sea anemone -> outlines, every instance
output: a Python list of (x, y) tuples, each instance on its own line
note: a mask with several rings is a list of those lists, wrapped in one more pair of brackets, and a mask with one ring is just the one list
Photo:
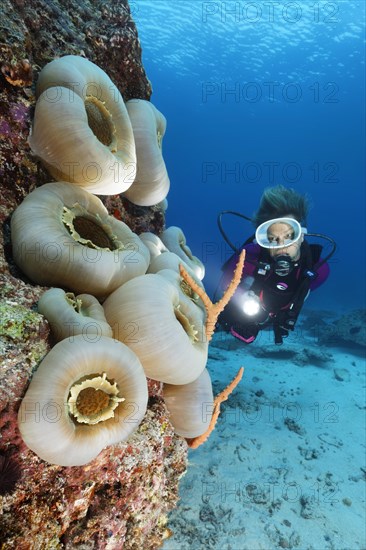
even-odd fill
[[(205, 307), (201, 299), (198, 295), (185, 280), (177, 270), (168, 268), (158, 271), (158, 274), (162, 276), (168, 280), (178, 288), (181, 301), (186, 301), (188, 300), (199, 306), (202, 311), (202, 322), (205, 323)], [(202, 282), (196, 279), (192, 274), (190, 271), (190, 274), (204, 292), (204, 288)]]
[(48, 63), (42, 70), (38, 79), (36, 91), (38, 96), (32, 130), (29, 140), (30, 148), (42, 161), (51, 175), (56, 179), (74, 183), (93, 193), (105, 195), (116, 194), (126, 191), (136, 177), (136, 153), (132, 126), (121, 94), (103, 70), (85, 58), (73, 55), (67, 55)]
[[(190, 259), (186, 254), (185, 258), (189, 260), (189, 264), (183, 259), (173, 252), (170, 252), (161, 239), (156, 235), (150, 232), (146, 232), (139, 235), (140, 238), (150, 251), (150, 261), (147, 273), (158, 273), (164, 270), (172, 270), (179, 274), (180, 272), (180, 266), (182, 265), (198, 284), (202, 287), (204, 287), (200, 279), (197, 275), (197, 267), (196, 263), (193, 271), (192, 267), (192, 263)], [(188, 285), (187, 288), (189, 295)], [(196, 258), (198, 262), (200, 261)]]
[(214, 400), (211, 381), (208, 370), (204, 369), (200, 376), (194, 381), (185, 385), (178, 385), (164, 384), (163, 389), (163, 394), (165, 402), (170, 414), (170, 420), (176, 433), (186, 438), (194, 438), (200, 436), (207, 431), (212, 416)]
[(153, 233), (149, 232), (145, 232), (138, 235), (142, 241), (147, 247), (150, 253), (150, 261), (164, 252), (168, 251), (164, 244), (158, 236)]
[(95, 458), (104, 447), (126, 440), (139, 425), (146, 411), (148, 395), (146, 378), (140, 362), (135, 354), (126, 346), (109, 338), (102, 337), (96, 342), (89, 342), (79, 335), (71, 341), (67, 339), (60, 342), (52, 349), (39, 366), (22, 401), (18, 415), (18, 424), (23, 440), (29, 448), (45, 461), (62, 466), (76, 466), (86, 464)]
[(125, 104), (131, 121), (135, 140), (137, 163), (137, 171), (135, 181), (124, 194), (132, 203), (142, 206), (150, 206), (158, 203), (164, 200), (169, 190), (170, 183), (162, 153), (162, 141), (166, 128), (166, 118), (155, 107), (151, 102), (140, 99), (132, 99)]
[(174, 384), (183, 384), (190, 383), (198, 377), (205, 367), (207, 359), (208, 349), (205, 333), (203, 311), (191, 300), (186, 297), (182, 300), (182, 294), (178, 286), (159, 274), (147, 274), (133, 279), (124, 284), (109, 296), (103, 304), (106, 318), (112, 328), (114, 337), (129, 346), (139, 358), (148, 377), (162, 382)]
[(185, 236), (181, 228), (174, 226), (170, 226), (162, 232), (160, 238), (168, 250), (174, 253), (182, 259), (190, 268), (201, 281), (205, 273), (205, 269), (203, 263), (198, 258), (193, 255), (191, 250), (187, 244)]
[(63, 290), (58, 288), (53, 288), (46, 291), (41, 297), (38, 303), (38, 311), (45, 316), (50, 324), (53, 335), (57, 342), (66, 338), (72, 338), (78, 334), (82, 334), (88, 340), (95, 341), (102, 336), (112, 337), (112, 330), (105, 318), (103, 307), (94, 296), (86, 294), (76, 296), (72, 293), (67, 293)]
[(163, 270), (172, 270), (179, 274), (180, 266), (183, 266), (196, 282), (203, 288), (203, 284), (197, 275), (197, 270), (193, 271), (191, 262), (188, 264), (183, 260), (176, 254), (167, 250), (157, 255), (151, 259), (147, 272), (148, 273), (158, 273)]
[(14, 261), (33, 282), (43, 285), (64, 287), (78, 293), (88, 293), (98, 297), (107, 295), (129, 279), (146, 272), (149, 261), (149, 252), (138, 236), (131, 231), (126, 224), (109, 215), (101, 201), (93, 195), (82, 189), (64, 182), (55, 182), (44, 185), (30, 193), (14, 212), (11, 222), (11, 233)]

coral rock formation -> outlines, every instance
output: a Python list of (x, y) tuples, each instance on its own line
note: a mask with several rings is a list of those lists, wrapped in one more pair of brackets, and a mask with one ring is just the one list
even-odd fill
[[(17, 427), (17, 411), (32, 374), (50, 348), (48, 323), (36, 310), (37, 301), (45, 289), (31, 284), (13, 263), (9, 235), (9, 220), (16, 207), (30, 191), (51, 179), (32, 155), (27, 142), (35, 102), (34, 87), (40, 69), (53, 58), (68, 54), (84, 55), (105, 70), (127, 100), (133, 98), (150, 99), (151, 87), (142, 65), (140, 44), (127, 0), (117, 0), (107, 3), (100, 0), (3, 0), (0, 5), (0, 170), (1, 186), (0, 221), (3, 229), (0, 235), (0, 334), (0, 545), (2, 549), (23, 548), (157, 548), (168, 532), (165, 523), (165, 515), (177, 502), (178, 481), (186, 467), (187, 443), (173, 433), (161, 395), (161, 384), (149, 382), (150, 403), (144, 420), (129, 441), (107, 448), (87, 466), (70, 468), (52, 466), (40, 459), (24, 445)], [(160, 207), (137, 207), (120, 197), (107, 197), (105, 203), (109, 212), (129, 225), (133, 231), (161, 232), (164, 222), (164, 213)]]
[(319, 340), (321, 344), (356, 345), (364, 347), (366, 346), (366, 309), (359, 309), (343, 315), (338, 318), (334, 322), (323, 327), (319, 335)]

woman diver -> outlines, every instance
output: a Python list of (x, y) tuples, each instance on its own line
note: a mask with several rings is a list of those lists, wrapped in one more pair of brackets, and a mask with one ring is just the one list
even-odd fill
[[(234, 296), (219, 318), (220, 324), (235, 337), (248, 344), (254, 341), (261, 329), (273, 327), (275, 344), (283, 344), (283, 338), (288, 336), (290, 330), (293, 331), (302, 306), (310, 291), (319, 287), (329, 276), (329, 267), (327, 262), (336, 249), (334, 240), (322, 234), (308, 233), (305, 225), (309, 207), (307, 198), (288, 188), (279, 185), (265, 190), (261, 198), (259, 208), (251, 219), (237, 212), (228, 211), (220, 212), (218, 220), (219, 228), (226, 241), (235, 252), (222, 268), (224, 272), (222, 280), (224, 286), (230, 281), (240, 252), (243, 248), (247, 251), (241, 282)], [(224, 214), (232, 214), (252, 221), (256, 227), (256, 232), (238, 249), (229, 241), (222, 227), (221, 219)], [(318, 244), (309, 244), (304, 235), (323, 238), (332, 243), (332, 249), (325, 258), (321, 258), (322, 246)]]

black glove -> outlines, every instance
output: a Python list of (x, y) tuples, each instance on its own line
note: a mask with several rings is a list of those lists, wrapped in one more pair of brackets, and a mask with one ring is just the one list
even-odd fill
[(279, 345), (283, 343), (281, 339), (288, 337), (290, 329), (292, 332), (295, 327), (296, 319), (292, 317), (289, 311), (283, 311), (276, 315), (273, 325), (274, 334), (275, 338), (275, 343)]
[(288, 336), (288, 331), (293, 331), (296, 323), (297, 317), (291, 315), (291, 310), (285, 310), (276, 315), (276, 321), (275, 321), (282, 329), (286, 331)]

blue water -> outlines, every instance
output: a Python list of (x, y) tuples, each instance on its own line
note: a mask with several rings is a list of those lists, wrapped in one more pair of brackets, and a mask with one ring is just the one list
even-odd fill
[[(168, 198), (167, 224), (181, 226), (193, 251), (206, 265), (205, 286), (212, 295), (220, 276), (220, 267), (230, 253), (219, 232), (216, 223), (217, 214), (223, 209), (238, 210), (247, 215), (254, 213), (264, 187), (281, 183), (310, 196), (312, 205), (307, 230), (331, 235), (339, 246), (331, 262), (331, 278), (310, 299), (312, 308), (332, 308), (340, 311), (365, 305), (365, 9), (363, 0), (275, 2), (263, 1), (252, 2), (180, 0), (130, 0), (143, 51), (143, 63), (153, 87), (152, 101), (167, 118), (168, 126), (163, 145), (164, 155), (171, 181), (171, 188)], [(231, 240), (237, 243), (242, 242), (253, 230), (248, 222), (227, 219), (226, 224)]]
[[(256, 1), (130, 0), (143, 51), (143, 63), (153, 87), (152, 101), (169, 121), (162, 148), (172, 184), (168, 197), (167, 224), (181, 226), (194, 253), (202, 259), (206, 266), (205, 287), (212, 296), (221, 274), (220, 266), (232, 254), (217, 228), (216, 217), (221, 210), (237, 210), (249, 216), (257, 209), (261, 194), (266, 186), (283, 184), (309, 196), (312, 206), (308, 219), (308, 230), (332, 236), (339, 246), (330, 262), (331, 274), (327, 282), (309, 297), (306, 307), (333, 310), (336, 314), (365, 306), (365, 150), (365, 3), (361, 0), (308, 1)], [(256, 341), (251, 347), (230, 352), (216, 340), (210, 347), (208, 366), (217, 394), (227, 383), (239, 364), (245, 364), (245, 378), (224, 409), (232, 414), (236, 403), (253, 405), (260, 388), (267, 401), (296, 400), (304, 412), (303, 421), (307, 431), (306, 445), (317, 445), (319, 426), (314, 421), (306, 425), (306, 412), (314, 401), (337, 404), (341, 415), (333, 433), (343, 441), (338, 456), (330, 445), (313, 464), (302, 463), (296, 436), (291, 440), (279, 424), (268, 431), (260, 422), (250, 430), (248, 425), (232, 426), (221, 418), (209, 442), (189, 454), (189, 470), (181, 482), (179, 508), (170, 515), (169, 524), (175, 535), (163, 545), (174, 550), (189, 548), (278, 548), (266, 528), (284, 532), (283, 519), (301, 536), (300, 542), (290, 540), (289, 547), (308, 548), (362, 548), (364, 502), (358, 486), (350, 480), (364, 458), (364, 428), (358, 428), (365, 358), (322, 346), (309, 340), (288, 339), (282, 356), (260, 360), (264, 339)], [(276, 467), (305, 489), (310, 480), (320, 480), (326, 471), (339, 480), (342, 495), (355, 490), (349, 516), (341, 499), (334, 507), (323, 501), (312, 521), (298, 517), (298, 507), (281, 502), (282, 510), (269, 513), (268, 508), (216, 497), (211, 500), (212, 525), (205, 523), (204, 502), (199, 491), (203, 479), (215, 486), (235, 487), (235, 481), (255, 479), (257, 484), (271, 476)], [(228, 218), (224, 220), (230, 239), (238, 246), (254, 231), (249, 222)], [(305, 349), (331, 356), (330, 364), (298, 366), (291, 360), (291, 352), (301, 354)], [(339, 386), (332, 370), (345, 367), (350, 376), (350, 383)], [(235, 453), (242, 444), (243, 464)], [(322, 427), (328, 433), (331, 428), (328, 423)], [(250, 453), (251, 442), (258, 449)]]

